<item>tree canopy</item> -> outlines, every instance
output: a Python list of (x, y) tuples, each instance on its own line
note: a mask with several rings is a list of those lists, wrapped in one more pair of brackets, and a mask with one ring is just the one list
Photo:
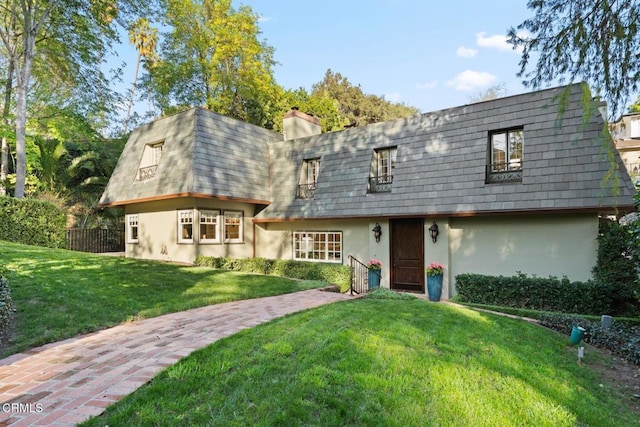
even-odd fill
[(341, 113), (349, 126), (355, 127), (404, 117), (416, 114), (419, 112), (416, 108), (407, 106), (403, 104), (390, 102), (379, 96), (365, 94), (359, 85), (354, 86), (348, 79), (339, 73), (335, 73), (330, 69), (326, 71), (323, 81), (313, 85), (312, 96), (327, 96), (337, 101), (340, 113)]
[(165, 22), (170, 29), (165, 35), (159, 51), (159, 60), (150, 72), (145, 87), (154, 94), (154, 100), (164, 114), (194, 106), (203, 106), (213, 111), (259, 125), (268, 125), (270, 118), (270, 107), (275, 105), (276, 85), (273, 76), (273, 49), (259, 38), (260, 32), (256, 16), (249, 7), (231, 8), (231, 0), (168, 0)]
[(533, 17), (510, 29), (508, 34), (509, 42), (515, 48), (522, 49), (519, 76), (523, 77), (525, 86), (536, 89), (553, 82), (559, 83), (585, 81), (607, 102), (611, 116), (615, 117), (628, 103), (630, 97), (638, 91), (640, 76), (640, 62), (637, 57), (640, 50), (640, 36), (638, 32), (640, 20), (640, 6), (636, 0), (530, 0), (527, 7), (535, 13)]

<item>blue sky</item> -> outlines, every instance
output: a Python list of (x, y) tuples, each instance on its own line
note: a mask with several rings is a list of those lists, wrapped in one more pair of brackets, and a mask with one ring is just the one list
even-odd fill
[[(526, 0), (467, 0), (445, 1), (423, 0), (326, 0), (319, 1), (280, 0), (232, 0), (233, 7), (250, 6), (260, 17), (261, 38), (275, 49), (275, 59), (278, 63), (274, 69), (276, 81), (286, 89), (307, 88), (322, 80), (327, 69), (340, 73), (355, 85), (360, 85), (365, 93), (383, 96), (390, 101), (404, 103), (425, 112), (466, 104), (471, 97), (496, 84), (504, 84), (509, 95), (527, 92), (517, 75), (521, 55), (506, 44), (506, 31), (533, 15), (526, 7)], [(122, 86), (128, 91), (134, 73), (136, 52), (124, 32), (117, 62), (125, 61)], [(142, 112), (149, 106), (138, 100), (134, 109)]]
[(526, 7), (526, 0), (491, 0), (487, 1), (467, 0), (445, 1), (423, 0), (327, 0), (319, 1), (271, 0), (232, 0), (233, 7), (250, 6), (259, 16), (263, 39), (275, 49), (275, 59), (280, 64), (275, 67), (276, 82), (288, 89), (303, 87), (309, 90), (313, 84), (321, 81), (327, 69), (341, 73), (354, 85), (359, 84), (365, 93), (378, 95), (395, 102), (403, 102), (426, 112), (468, 103), (470, 97), (496, 84), (505, 84), (509, 95), (528, 91), (516, 76), (520, 55), (504, 42), (508, 27), (514, 27), (533, 15)]

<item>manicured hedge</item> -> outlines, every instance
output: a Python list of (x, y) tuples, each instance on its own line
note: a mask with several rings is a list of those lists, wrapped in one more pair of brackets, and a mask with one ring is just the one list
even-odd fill
[(13, 317), (14, 311), (14, 307), (11, 296), (8, 280), (4, 276), (0, 276), (0, 343), (7, 339), (7, 333)]
[(513, 276), (491, 276), (475, 274), (461, 274), (456, 276), (456, 287), (460, 300), (464, 302), (539, 310), (557, 312), (599, 315), (603, 314), (616, 315), (625, 313), (618, 313), (614, 303), (612, 287), (591, 281), (582, 282), (578, 281), (573, 282), (565, 278), (559, 279), (555, 277), (542, 278), (538, 277), (529, 277), (523, 273)]
[(30, 245), (54, 248), (64, 248), (66, 244), (66, 236), (65, 231), (66, 213), (49, 202), (32, 199), (18, 199), (11, 197), (0, 197), (0, 240), (8, 241)]
[(320, 280), (332, 284), (340, 285), (342, 289), (348, 285), (350, 280), (350, 271), (349, 267), (341, 264), (310, 262), (287, 260), (275, 260), (263, 258), (254, 258), (234, 259), (222, 257), (213, 257), (199, 256), (194, 263), (199, 266), (206, 266), (230, 270), (273, 275), (304, 280)]

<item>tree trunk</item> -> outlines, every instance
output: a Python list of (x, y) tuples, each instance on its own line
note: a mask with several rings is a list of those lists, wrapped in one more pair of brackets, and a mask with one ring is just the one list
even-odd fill
[(9, 146), (6, 137), (2, 137), (1, 142), (0, 155), (1, 159), (0, 166), (0, 196), (6, 196), (6, 183), (8, 172), (8, 162)]
[(129, 120), (133, 102), (134, 102), (135, 90), (137, 82), (137, 79), (139, 71), (139, 67), (141, 60), (143, 54), (139, 53), (137, 59), (135, 71), (134, 80), (132, 86), (131, 94), (125, 121), (124, 133), (126, 134), (128, 131)]
[[(38, 30), (49, 11), (44, 11), (39, 15), (38, 5), (27, 4), (22, 0), (22, 18), (24, 22), (23, 26), (24, 32), (22, 36), (23, 52), (22, 62), (21, 66), (15, 63), (17, 81), (16, 96), (17, 100), (16, 105), (16, 183), (14, 196), (17, 198), (24, 198), (25, 194), (26, 174), (27, 167), (26, 156), (26, 131), (27, 109), (27, 97), (32, 68), (33, 60), (35, 52), (35, 43)], [(54, 2), (50, 5), (50, 9), (56, 7), (58, 2)]]
[[(9, 125), (9, 119), (10, 107), (12, 95), (14, 66), (13, 58), (9, 57), (9, 62), (7, 72), (7, 78), (5, 86), (4, 103), (1, 120), (4, 125)], [(2, 137), (0, 151), (0, 196), (5, 196), (7, 192), (6, 186), (8, 174), (8, 162), (10, 149), (6, 137)]]

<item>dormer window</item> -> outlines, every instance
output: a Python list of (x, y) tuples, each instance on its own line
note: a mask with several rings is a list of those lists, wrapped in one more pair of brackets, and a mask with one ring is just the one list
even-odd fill
[(373, 154), (371, 174), (369, 180), (369, 192), (373, 193), (384, 192), (390, 192), (393, 181), (393, 175), (395, 167), (397, 151), (397, 147), (391, 147), (387, 148), (374, 150)]
[(523, 157), (524, 135), (523, 127), (493, 132), (489, 133), (489, 147), (486, 183), (507, 182), (522, 182)]
[(313, 159), (307, 159), (303, 161), (299, 182), (296, 194), (296, 198), (301, 199), (313, 199), (316, 188), (319, 171), (320, 158), (315, 158)]
[(155, 177), (156, 172), (162, 153), (164, 142), (158, 142), (160, 143), (149, 144), (145, 145), (138, 173), (136, 179), (139, 181), (146, 181)]

